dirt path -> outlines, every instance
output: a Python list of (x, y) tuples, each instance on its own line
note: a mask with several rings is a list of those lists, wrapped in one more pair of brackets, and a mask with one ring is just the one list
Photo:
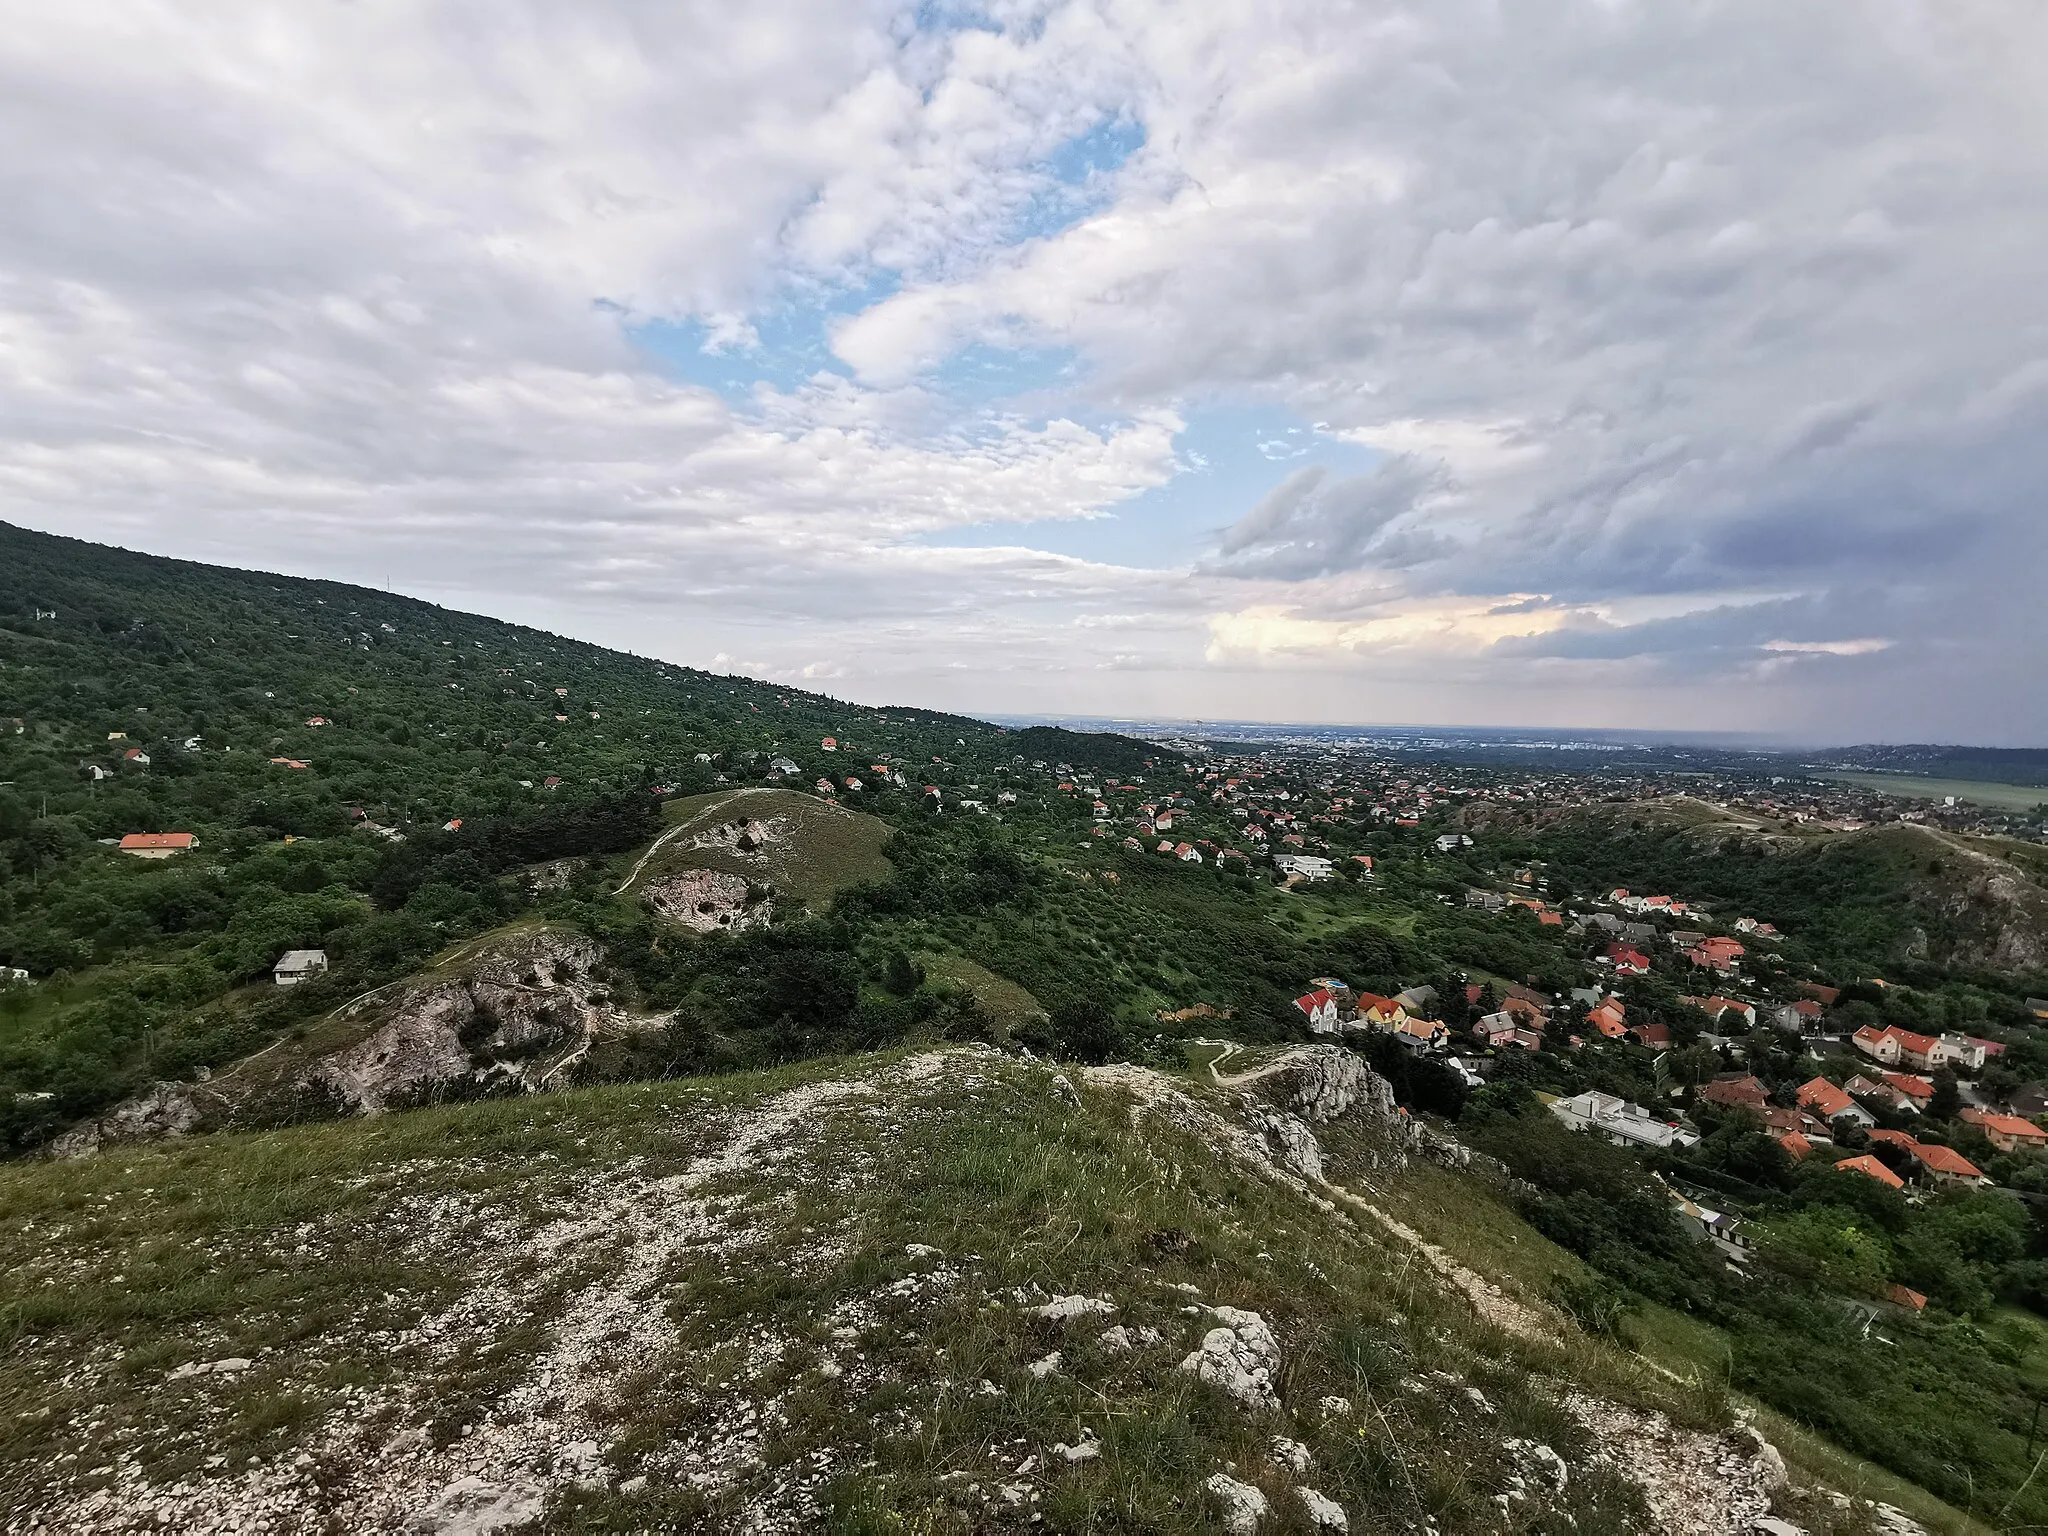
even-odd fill
[(696, 829), (706, 819), (725, 811), (736, 801), (744, 797), (777, 792), (763, 787), (748, 786), (733, 790), (717, 802), (659, 836), (636, 861), (622, 884), (610, 893), (615, 896), (625, 893), (637, 880), (645, 866), (669, 841), (685, 832)]

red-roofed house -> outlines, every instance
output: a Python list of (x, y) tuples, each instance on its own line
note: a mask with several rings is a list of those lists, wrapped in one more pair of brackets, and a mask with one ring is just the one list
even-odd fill
[(1812, 1143), (1803, 1133), (1795, 1131), (1782, 1134), (1777, 1137), (1778, 1142), (1796, 1162), (1805, 1160), (1813, 1152)]
[(1962, 1121), (1977, 1126), (1996, 1149), (2003, 1152), (2039, 1150), (2048, 1146), (2048, 1132), (2027, 1119), (1968, 1106), (1961, 1111)]
[(1912, 1102), (1918, 1108), (1924, 1109), (1933, 1097), (1934, 1089), (1932, 1083), (1925, 1078), (1898, 1073), (1887, 1072), (1880, 1074), (1885, 1085)]
[(198, 845), (196, 835), (186, 832), (164, 833), (130, 833), (122, 838), (119, 845), (121, 852), (137, 857), (151, 859), (163, 859), (188, 851)]
[(1294, 1000), (1294, 1006), (1303, 1013), (1311, 1030), (1316, 1033), (1337, 1033), (1339, 1029), (1339, 1003), (1334, 993), (1329, 988), (1319, 988)]
[(1859, 1052), (1885, 1066), (1904, 1066), (1916, 1071), (1929, 1071), (1945, 1063), (1953, 1053), (1942, 1040), (1891, 1026), (1882, 1029), (1866, 1025), (1856, 1031), (1851, 1042)]
[(1941, 1145), (1915, 1142), (1908, 1150), (1920, 1166), (1935, 1183), (1974, 1188), (1984, 1184), (1985, 1175), (1954, 1149)]
[(1651, 967), (1648, 958), (1630, 946), (1618, 943), (1609, 947), (1605, 955), (1620, 974), (1645, 975)]
[(1641, 1046), (1656, 1050), (1668, 1049), (1672, 1041), (1669, 1027), (1661, 1023), (1651, 1022), (1633, 1027), (1629, 1032)]
[(1894, 1305), (1915, 1313), (1923, 1311), (1927, 1304), (1927, 1297), (1921, 1293), (1899, 1284), (1894, 1283), (1887, 1286), (1885, 1298)]
[(1848, 1171), (1863, 1174), (1892, 1189), (1902, 1190), (1905, 1182), (1873, 1156), (1866, 1154), (1836, 1162), (1833, 1166), (1837, 1171)]
[(1728, 1108), (1741, 1108), (1761, 1111), (1767, 1102), (1767, 1092), (1763, 1084), (1754, 1076), (1745, 1075), (1737, 1077), (1717, 1078), (1699, 1088), (1699, 1097), (1707, 1102)]
[(1850, 1097), (1842, 1088), (1823, 1078), (1816, 1077), (1801, 1086), (1797, 1092), (1797, 1104), (1818, 1118), (1832, 1123), (1844, 1119), (1866, 1127), (1873, 1123), (1873, 1117)]
[(1756, 1020), (1755, 1005), (1718, 995), (1704, 997), (1688, 997), (1683, 1000), (1698, 1008), (1710, 1018), (1718, 1021), (1726, 1014), (1732, 1013), (1750, 1027), (1754, 1027)]

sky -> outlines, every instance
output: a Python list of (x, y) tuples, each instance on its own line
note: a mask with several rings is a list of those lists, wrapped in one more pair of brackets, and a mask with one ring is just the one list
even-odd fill
[(78, 0), (13, 15), (0, 55), (0, 520), (169, 555), (378, 585), (672, 660), (867, 700), (996, 713), (1743, 731), (1800, 739), (2048, 745), (2048, 16), (2040, 0), (1203, 0), (996, 0), (992, 3), (321, 0), (265, 8)]

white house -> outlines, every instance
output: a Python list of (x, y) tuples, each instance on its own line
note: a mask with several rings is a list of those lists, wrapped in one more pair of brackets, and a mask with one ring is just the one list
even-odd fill
[(1283, 874), (1295, 876), (1308, 881), (1326, 880), (1332, 878), (1335, 864), (1327, 857), (1300, 854), (1282, 853), (1273, 856), (1273, 863)]
[(1685, 1127), (1660, 1120), (1647, 1109), (1609, 1094), (1589, 1091), (1572, 1097), (1559, 1099), (1550, 1104), (1551, 1111), (1571, 1129), (1592, 1131), (1617, 1144), (1654, 1147), (1689, 1146), (1700, 1140), (1697, 1134)]
[(273, 972), (276, 984), (282, 986), (296, 985), (326, 971), (328, 963), (325, 951), (319, 948), (287, 951), (275, 965)]

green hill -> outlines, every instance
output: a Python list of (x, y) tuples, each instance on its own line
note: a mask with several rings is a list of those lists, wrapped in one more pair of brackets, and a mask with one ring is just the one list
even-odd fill
[[(196, 565), (0, 526), (0, 868), (0, 964), (27, 971), (35, 986), (0, 987), (0, 1143), (30, 1147), (156, 1079), (188, 1080), (313, 1027), (349, 996), (405, 977), (452, 944), (538, 914), (635, 945), (630, 902), (607, 904), (601, 873), (670, 827), (663, 808), (729, 786), (796, 786), (809, 806), (815, 780), (861, 776), (865, 819), (832, 812), (833, 836), (794, 838), (769, 878), (818, 913), (846, 882), (881, 875), (886, 825), (923, 806), (926, 783), (954, 796), (1019, 756), (1003, 730), (928, 709), (864, 707), (744, 678), (711, 675), (360, 587)], [(269, 986), (268, 970), (287, 949), (324, 948), (332, 970), (289, 992)], [(191, 833), (194, 847), (159, 861), (124, 856), (113, 844), (131, 833)], [(769, 1057), (811, 1049), (830, 1029), (794, 1031)], [(725, 1059), (707, 1044), (695, 1060)]]

